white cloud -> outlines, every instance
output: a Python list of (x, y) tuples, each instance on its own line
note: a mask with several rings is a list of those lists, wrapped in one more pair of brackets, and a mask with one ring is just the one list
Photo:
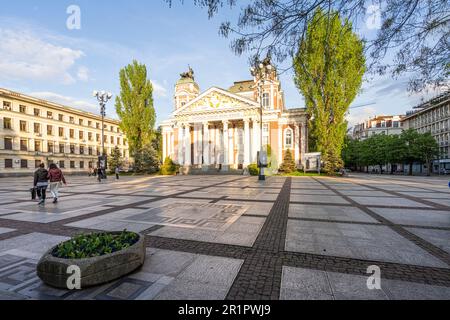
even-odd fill
[(67, 106), (83, 110), (89, 112), (98, 113), (98, 106), (94, 103), (89, 102), (82, 100), (77, 99), (72, 97), (66, 96), (51, 92), (33, 92), (29, 94), (30, 96), (57, 103)]
[(349, 123), (348, 128), (352, 127), (359, 123), (361, 123), (376, 115), (377, 113), (376, 109), (372, 107), (362, 107), (364, 108), (351, 109), (347, 117), (346, 118)]
[[(0, 28), (0, 79), (11, 80), (41, 80), (52, 81), (57, 83), (70, 84), (75, 82), (76, 78), (71, 74), (71, 70), (79, 59), (84, 56), (83, 51), (77, 50), (51, 43), (30, 31)], [(81, 79), (87, 75), (86, 70), (81, 69)], [(77, 77), (80, 78), (80, 71)]]
[(82, 81), (84, 82), (88, 81), (90, 77), (89, 76), (89, 69), (87, 67), (83, 66), (82, 66), (78, 68), (77, 74), (77, 78)]
[(155, 80), (151, 80), (151, 81), (153, 88), (153, 92), (156, 96), (161, 97), (167, 97), (167, 90), (164, 86), (160, 84), (156, 81)]

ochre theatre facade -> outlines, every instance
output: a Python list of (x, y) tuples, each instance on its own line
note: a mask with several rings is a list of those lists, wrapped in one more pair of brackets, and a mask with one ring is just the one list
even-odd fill
[[(302, 168), (305, 162), (303, 156), (308, 151), (307, 140), (307, 115), (305, 109), (285, 109), (284, 95), (275, 70), (270, 77), (270, 81), (265, 81), (260, 95), (258, 89), (258, 79), (236, 82), (227, 90), (216, 87), (212, 87), (201, 93), (192, 71), (182, 74), (175, 87), (175, 109), (170, 119), (162, 122), (163, 144), (163, 158), (169, 157), (176, 163), (187, 169), (218, 170), (227, 171), (231, 169), (244, 169), (250, 164), (257, 162), (257, 153), (261, 147), (261, 137), (263, 148), (268, 151), (272, 168), (277, 169), (282, 162), (286, 151), (290, 151), (298, 167)], [(261, 135), (261, 111), (262, 109), (262, 131)]]

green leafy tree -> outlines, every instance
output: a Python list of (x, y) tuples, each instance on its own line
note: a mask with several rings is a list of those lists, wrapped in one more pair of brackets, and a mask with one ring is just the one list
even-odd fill
[(294, 172), (296, 169), (296, 165), (294, 159), (293, 159), (291, 151), (288, 149), (285, 154), (283, 161), (279, 169), (280, 172), (287, 173), (287, 174), (290, 173)]
[(154, 136), (152, 140), (152, 145), (153, 147), (157, 152), (159, 160), (163, 158), (162, 151), (163, 140), (162, 133), (162, 128), (160, 125), (154, 133)]
[(139, 151), (135, 152), (135, 171), (137, 172), (151, 174), (158, 172), (160, 168), (160, 161), (157, 152), (151, 144), (144, 145)]
[(428, 169), (427, 174), (428, 176), (431, 175), (432, 165), (432, 161), (438, 158), (440, 153), (439, 146), (437, 142), (429, 132), (421, 134), (418, 140), (418, 147), (417, 149), (418, 153), (418, 157), (422, 163), (426, 164)]
[(112, 151), (110, 155), (108, 160), (111, 173), (114, 173), (116, 168), (117, 167), (121, 167), (123, 164), (123, 160), (121, 152), (118, 146), (116, 146)]
[(417, 131), (413, 129), (408, 129), (410, 130), (403, 131), (400, 138), (401, 140), (401, 144), (399, 147), (401, 154), (402, 163), (403, 162), (409, 165), (409, 175), (413, 175), (412, 169), (414, 163), (420, 161), (419, 156), (419, 148), (418, 150), (420, 139), (420, 135)]
[(116, 104), (115, 102), (116, 111), (121, 121), (121, 129), (126, 134), (130, 148), (130, 154), (136, 158), (136, 153), (142, 151), (144, 146), (151, 143), (154, 133), (154, 128), (156, 117), (153, 105), (153, 88), (148, 76), (146, 66), (134, 60), (132, 63), (120, 70), (120, 83), (121, 91), (120, 96), (116, 97)]
[(347, 21), (342, 22), (337, 12), (326, 13), (317, 10), (307, 30), (305, 39), (300, 43), (300, 48), (294, 60), (295, 82), (305, 99), (306, 105), (311, 118), (310, 126), (316, 145), (316, 150), (323, 153), (324, 168), (328, 173), (333, 172), (341, 168), (343, 164), (341, 155), (347, 128), (345, 117), (350, 105), (360, 90), (365, 69), (364, 47), (362, 42), (352, 30), (352, 24)]

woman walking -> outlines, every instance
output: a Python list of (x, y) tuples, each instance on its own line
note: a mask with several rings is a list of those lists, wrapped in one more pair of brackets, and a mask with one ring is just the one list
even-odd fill
[(48, 173), (48, 178), (50, 181), (50, 191), (53, 197), (53, 203), (57, 203), (58, 202), (59, 194), (59, 188), (63, 182), (65, 186), (66, 185), (66, 181), (64, 176), (62, 172), (57, 166), (56, 164), (50, 164), (50, 169)]
[(39, 169), (35, 171), (34, 176), (34, 187), (35, 187), (40, 200), (38, 205), (42, 206), (45, 204), (46, 196), (46, 190), (48, 186), (48, 172), (45, 168), (45, 166), (42, 162), (39, 166)]

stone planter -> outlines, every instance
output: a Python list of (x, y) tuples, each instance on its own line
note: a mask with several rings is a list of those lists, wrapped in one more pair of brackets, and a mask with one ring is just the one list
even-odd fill
[[(139, 240), (133, 245), (126, 249), (102, 256), (84, 259), (64, 259), (55, 257), (51, 254), (57, 246), (50, 249), (40, 260), (37, 266), (37, 274), (43, 282), (53, 287), (67, 289), (67, 280), (72, 274), (67, 273), (69, 266), (79, 266), (81, 273), (81, 288), (85, 288), (102, 284), (115, 280), (134, 271), (143, 265), (145, 258), (146, 251), (144, 237), (139, 234)], [(110, 232), (113, 234), (120, 234), (120, 232)]]

